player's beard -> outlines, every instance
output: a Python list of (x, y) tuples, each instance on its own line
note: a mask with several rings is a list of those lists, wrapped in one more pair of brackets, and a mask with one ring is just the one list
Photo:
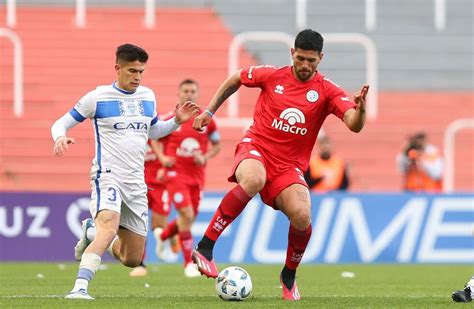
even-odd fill
[(313, 74), (314, 73), (308, 70), (296, 70), (298, 78), (302, 81), (306, 81), (310, 79), (312, 76)]

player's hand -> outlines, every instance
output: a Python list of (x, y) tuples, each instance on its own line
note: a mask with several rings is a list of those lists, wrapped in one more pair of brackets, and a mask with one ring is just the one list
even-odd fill
[(156, 177), (157, 180), (160, 181), (164, 181), (165, 177), (165, 172), (166, 172), (164, 168), (160, 168), (157, 172)]
[(59, 136), (61, 137), (57, 138), (54, 144), (54, 146), (53, 151), (56, 156), (61, 156), (65, 154), (69, 149), (68, 145), (71, 144), (75, 144), (75, 140), (72, 138), (64, 136)]
[(204, 127), (206, 127), (210, 123), (212, 118), (209, 114), (208, 112), (204, 111), (198, 116), (194, 119), (193, 127), (195, 130), (202, 131)]
[(161, 164), (165, 167), (173, 167), (176, 161), (176, 159), (175, 157), (167, 156), (162, 156), (160, 159)]
[(358, 107), (356, 108), (363, 112), (365, 112), (366, 104), (366, 96), (368, 92), (369, 88), (369, 85), (366, 84), (362, 86), (362, 87), (359, 91), (354, 94), (354, 101), (357, 105)]
[(183, 103), (177, 102), (175, 109), (175, 119), (178, 124), (182, 124), (190, 119), (199, 112), (199, 107), (195, 103), (190, 101), (187, 101)]
[(207, 161), (206, 157), (201, 154), (197, 153), (195, 154), (194, 155), (194, 163), (199, 166), (201, 166), (205, 165)]

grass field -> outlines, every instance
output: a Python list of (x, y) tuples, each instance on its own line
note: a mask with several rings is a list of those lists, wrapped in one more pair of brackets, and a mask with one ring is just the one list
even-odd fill
[[(302, 297), (300, 303), (292, 304), (282, 301), (278, 278), (280, 266), (258, 265), (244, 265), (251, 275), (254, 286), (251, 299), (238, 303), (225, 302), (217, 298), (214, 288), (214, 281), (206, 278), (185, 279), (180, 265), (149, 265), (150, 274), (143, 278), (129, 278), (128, 269), (117, 264), (107, 264), (107, 269), (99, 271), (89, 289), (90, 295), (97, 297), (95, 301), (73, 301), (62, 299), (71, 288), (77, 271), (77, 264), (4, 263), (0, 265), (0, 308), (16, 307), (73, 308), (212, 308), (249, 308), (287, 307), (336, 308), (441, 308), (460, 306), (467, 309), (471, 305), (451, 303), (450, 295), (453, 290), (461, 288), (474, 272), (474, 267), (467, 265), (452, 266), (448, 265), (304, 265), (300, 268), (297, 280)], [(355, 273), (355, 278), (341, 278), (342, 271), (349, 271)]]

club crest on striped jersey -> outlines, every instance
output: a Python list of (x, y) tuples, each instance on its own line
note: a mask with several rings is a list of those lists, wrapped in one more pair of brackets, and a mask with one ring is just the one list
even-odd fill
[(134, 116), (144, 115), (144, 110), (142, 102), (140, 100), (130, 99), (123, 99), (121, 100), (120, 101), (120, 110), (121, 116), (129, 117)]

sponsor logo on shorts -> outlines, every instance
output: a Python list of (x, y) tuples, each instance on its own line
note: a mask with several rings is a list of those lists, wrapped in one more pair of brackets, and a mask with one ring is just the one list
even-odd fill
[(305, 116), (299, 109), (295, 108), (287, 108), (280, 114), (279, 119), (274, 119), (272, 123), (272, 127), (282, 131), (287, 132), (294, 134), (305, 135), (307, 132), (307, 128), (302, 128), (296, 124), (305, 124)]

